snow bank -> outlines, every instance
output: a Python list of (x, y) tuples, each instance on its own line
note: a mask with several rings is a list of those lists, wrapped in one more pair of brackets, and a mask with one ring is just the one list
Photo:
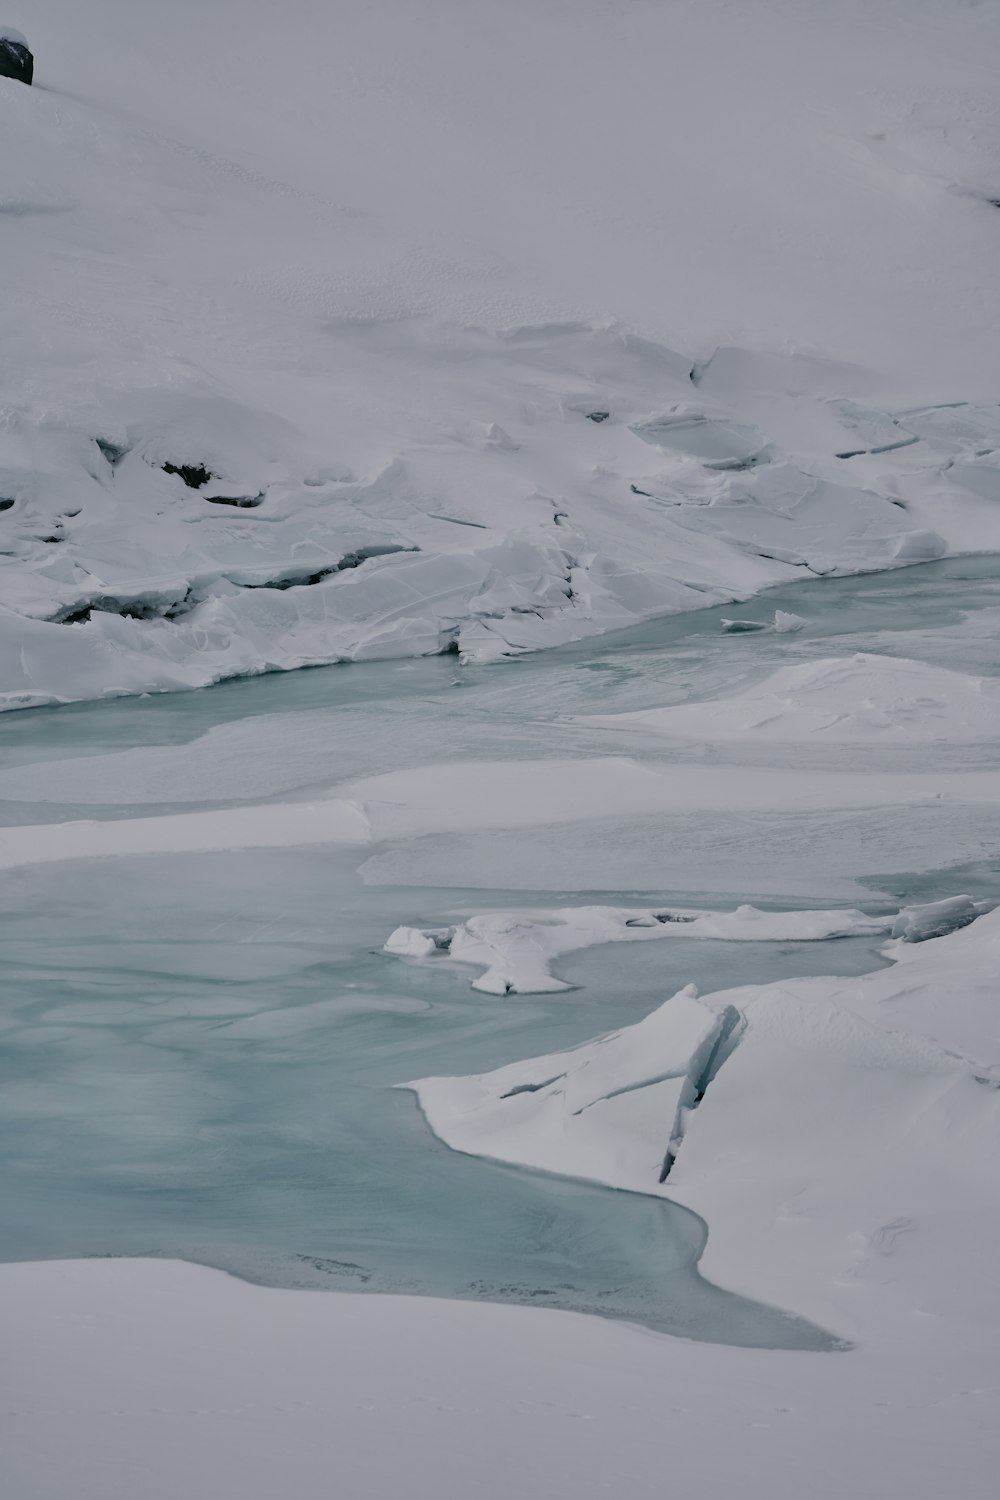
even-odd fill
[(918, 661), (859, 653), (851, 657), (822, 659), (780, 668), (761, 683), (722, 699), (613, 716), (593, 716), (587, 722), (621, 726), (633, 725), (666, 737), (731, 740), (799, 741), (813, 738), (831, 742), (962, 743), (994, 740), (1000, 720), (1000, 682), (971, 676)]
[(457, 927), (432, 929), (398, 927), (386, 941), (384, 951), (399, 956), (422, 958), (439, 956), (485, 969), (472, 983), (472, 988), (492, 994), (554, 992), (571, 987), (551, 974), (551, 961), (570, 952), (602, 943), (670, 938), (695, 938), (734, 941), (821, 941), (835, 938), (897, 933), (892, 918), (869, 917), (857, 910), (767, 912), (745, 904), (734, 911), (703, 911), (682, 908), (632, 909), (603, 906), (495, 913), (473, 916)]

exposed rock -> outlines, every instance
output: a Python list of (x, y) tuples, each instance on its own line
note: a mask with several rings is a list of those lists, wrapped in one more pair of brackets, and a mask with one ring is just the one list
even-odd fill
[(23, 34), (11, 27), (0, 25), (0, 76), (11, 78), (31, 86), (33, 78), (33, 55)]
[(167, 461), (161, 466), (164, 472), (181, 477), (186, 486), (190, 488), (199, 489), (215, 477), (204, 465), (176, 464)]

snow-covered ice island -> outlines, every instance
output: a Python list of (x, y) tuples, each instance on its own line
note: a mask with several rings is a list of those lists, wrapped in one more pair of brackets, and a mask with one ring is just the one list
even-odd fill
[(279, 16), (253, 0), (179, 0), (167, 8), (36, 0), (0, 37), (35, 52), (34, 87), (0, 76), (0, 222), (5, 280), (0, 347), (0, 709), (0, 745), (2, 1454), (12, 1500), (271, 1500), (662, 1496), (980, 1500), (994, 1491), (998, 1448), (1000, 942), (1000, 342), (997, 338), (1000, 16), (975, 0), (674, 0), (463, 0), (290, 0)]

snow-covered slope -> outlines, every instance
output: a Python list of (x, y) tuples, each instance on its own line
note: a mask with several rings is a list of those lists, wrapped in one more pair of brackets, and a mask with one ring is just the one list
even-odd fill
[(479, 660), (577, 638), (653, 615), (742, 596), (792, 576), (891, 566), (959, 551), (1000, 548), (1000, 357), (993, 334), (1000, 178), (989, 88), (1000, 46), (987, 6), (796, 3), (532, 4), (293, 1), (279, 17), (256, 3), (182, 0), (167, 9), (40, 0), (22, 18), (37, 59), (34, 89), (0, 79), (0, 220), (8, 288), (0, 321), (0, 704), (7, 706), (197, 685), (228, 675), (342, 659), (457, 649)]

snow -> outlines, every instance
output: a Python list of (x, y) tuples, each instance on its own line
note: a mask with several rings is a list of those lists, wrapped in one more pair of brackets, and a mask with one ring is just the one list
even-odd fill
[[(414, 1085), (431, 1128), (451, 1146), (534, 1168), (594, 1179), (635, 1192), (657, 1185), (671, 1141), (681, 1128), (681, 1111), (693, 1105), (701, 1079), (722, 1030), (723, 1017), (699, 1004), (692, 990), (685, 990), (639, 1025), (607, 1037), (599, 1047), (585, 1047), (501, 1069), (487, 1079), (423, 1080)], [(498, 1108), (503, 1119), (498, 1145), (496, 1115)]]
[(967, 895), (958, 895), (938, 901), (904, 908), (899, 913), (892, 925), (892, 937), (908, 943), (921, 942), (947, 934), (969, 924), (992, 908), (992, 903), (982, 899), (978, 900)]
[[(170, 7), (35, 0), (38, 87), (0, 80), (0, 209), (8, 295), (0, 312), (0, 708), (168, 692), (317, 664), (451, 653), (481, 665), (707, 606), (736, 606), (768, 587), (1000, 550), (1000, 351), (995, 334), (1000, 34), (994, 7), (955, 0), (674, 0), (331, 4), (176, 0)], [(989, 761), (999, 715), (987, 616), (968, 669), (851, 646), (819, 659), (812, 620), (769, 603), (766, 625), (734, 607), (712, 636), (729, 664), (618, 690), (596, 674), (586, 703), (445, 744), (404, 712), (393, 729), (407, 757), (364, 760), (343, 722), (219, 725), (192, 746), (179, 738), (118, 752), (114, 729), (67, 752), (81, 717), (53, 715), (53, 761), (3, 769), (0, 794), (63, 808), (0, 831), (0, 867), (307, 847), (372, 883), (490, 888), (483, 912), (392, 931), (385, 951), (421, 966), (470, 963), (489, 994), (563, 990), (553, 962), (592, 943), (695, 937), (736, 942), (890, 935), (891, 967), (869, 975), (675, 993), (643, 1020), (570, 1048), (522, 1038), (509, 1048), (542, 1055), (469, 1076), (399, 1079), (455, 1151), (684, 1205), (707, 1227), (701, 1271), (720, 1286), (809, 1320), (825, 1353), (709, 1347), (542, 1309), (268, 1291), (178, 1262), (105, 1260), (3, 1267), (5, 1478), (17, 1500), (323, 1497), (447, 1500), (693, 1493), (984, 1499), (996, 1476), (1000, 916), (965, 869), (890, 919), (832, 908), (887, 872), (995, 863), (1000, 774)], [(529, 884), (565, 904), (586, 890), (646, 904), (505, 908)], [(239, 1017), (246, 1038), (291, 1035), (304, 1018), (276, 1009)], [(814, 911), (722, 910), (748, 893), (825, 902)], [(65, 822), (74, 791), (109, 815)], [(485, 1005), (493, 1025), (543, 1008)], [(69, 866), (97, 890), (108, 866)], [(421, 1026), (434, 1007), (399, 1004)]]
[[(168, 1260), (96, 1260), (0, 1267), (0, 1291), (8, 1356), (4, 1362), (5, 1474), (10, 1493), (36, 1500), (63, 1500), (67, 1473), (80, 1500), (176, 1500), (177, 1495), (213, 1495), (225, 1500), (268, 1500), (281, 1491), (302, 1500), (327, 1500), (332, 1492), (374, 1500), (398, 1500), (402, 1485), (412, 1500), (507, 1500), (512, 1490), (545, 1500), (595, 1500), (627, 1490), (637, 1500), (662, 1498), (665, 1472), (678, 1489), (720, 1497), (752, 1492), (792, 1500), (816, 1494), (987, 1500), (999, 1455), (993, 1418), (994, 1355), (978, 1328), (970, 1328), (958, 1371), (932, 1356), (943, 1351), (939, 1319), (915, 1316), (899, 1346), (825, 1355), (720, 1348), (653, 1335), (633, 1326), (546, 1309), (259, 1288), (205, 1268)], [(907, 1237), (899, 1230), (882, 1241), (899, 1256)]]
[[(905, 39), (869, 11), (756, 0), (736, 14), (719, 4), (576, 6), (573, 15), (434, 0), (419, 19), (399, 0), (380, 0), (357, 16), (307, 0), (286, 7), (281, 26), (224, 0), (139, 18), (104, 0), (81, 13), (59, 0), (33, 6), (44, 86), (0, 91), (5, 146), (0, 185), (9, 274), (20, 295), (4, 309), (0, 377), (0, 706), (11, 708), (197, 686), (240, 675), (320, 663), (457, 650), (485, 662), (756, 592), (791, 577), (892, 567), (963, 551), (1000, 549), (997, 353), (983, 312), (993, 294), (993, 224), (981, 193), (990, 146), (986, 60), (999, 44), (984, 15), (967, 6), (942, 25), (938, 0), (905, 9)], [(703, 108), (705, 76), (726, 109)]]
[(962, 743), (993, 740), (1000, 712), (1000, 687), (995, 680), (975, 677), (917, 661), (858, 653), (848, 658), (827, 658), (781, 667), (762, 682), (729, 697), (606, 718), (595, 716), (590, 722), (637, 727), (668, 737), (729, 740), (758, 739), (795, 742), (814, 738), (839, 743), (861, 743), (888, 739), (896, 743)]
[(13, 27), (8, 25), (0, 24), (0, 42), (6, 41), (11, 42), (24, 47), (28, 47), (27, 38), (20, 31)]
[[(35, 1263), (0, 1267), (7, 1358), (2, 1369), (5, 1476), (12, 1494), (57, 1500), (70, 1488), (82, 1500), (159, 1500), (200, 1493), (264, 1500), (280, 1488), (310, 1500), (338, 1492), (395, 1500), (402, 1475), (414, 1500), (505, 1500), (513, 1488), (551, 1500), (628, 1492), (642, 1500), (662, 1496), (665, 1473), (681, 1489), (728, 1496), (752, 1488), (784, 1500), (815, 1494), (986, 1500), (998, 1464), (995, 1242), (1000, 1221), (995, 1168), (1000, 1094), (994, 1077), (964, 1057), (997, 1053), (996, 961), (1000, 922), (995, 914), (943, 938), (906, 948), (897, 966), (859, 980), (813, 979), (701, 997), (683, 991), (642, 1022), (595, 1043), (479, 1077), (419, 1084), (427, 1115), (456, 1148), (601, 1178), (690, 1204), (711, 1226), (702, 1266), (711, 1278), (811, 1317), (850, 1346), (834, 1353), (725, 1348), (656, 1335), (637, 1327), (548, 1309), (258, 1288), (199, 1266), (158, 1259)], [(657, 1182), (672, 1138), (677, 1154), (665, 1184)]]
[[(1000, 1313), (990, 1254), (1000, 1219), (995, 1167), (1000, 1117), (995, 976), (1000, 915), (993, 913), (952, 934), (907, 949), (900, 965), (851, 981), (818, 978), (699, 996), (683, 990), (640, 1023), (565, 1053), (540, 1057), (476, 1077), (421, 1079), (413, 1085), (432, 1130), (456, 1150), (670, 1197), (701, 1213), (712, 1228), (701, 1269), (724, 1286), (791, 1308), (843, 1337), (870, 1346), (904, 1338), (925, 1349), (937, 1339), (955, 1344)], [(938, 1321), (939, 1332), (916, 1333), (920, 1318)]]
[[(900, 936), (924, 931), (926, 924), (913, 911), (905, 921), (867, 916), (858, 910), (767, 912), (745, 904), (734, 911), (703, 911), (683, 908), (637, 909), (597, 906), (474, 915), (455, 928), (422, 929), (402, 926), (394, 930), (385, 943), (385, 951), (397, 956), (423, 959), (438, 955), (460, 963), (481, 966), (485, 971), (472, 982), (472, 988), (491, 994), (556, 992), (571, 987), (551, 974), (551, 962), (561, 956), (595, 944), (668, 938), (696, 938), (732, 941), (820, 941), (843, 937), (889, 934)], [(973, 915), (979, 914), (974, 902), (970, 903)], [(951, 906), (945, 920), (953, 921)]]

